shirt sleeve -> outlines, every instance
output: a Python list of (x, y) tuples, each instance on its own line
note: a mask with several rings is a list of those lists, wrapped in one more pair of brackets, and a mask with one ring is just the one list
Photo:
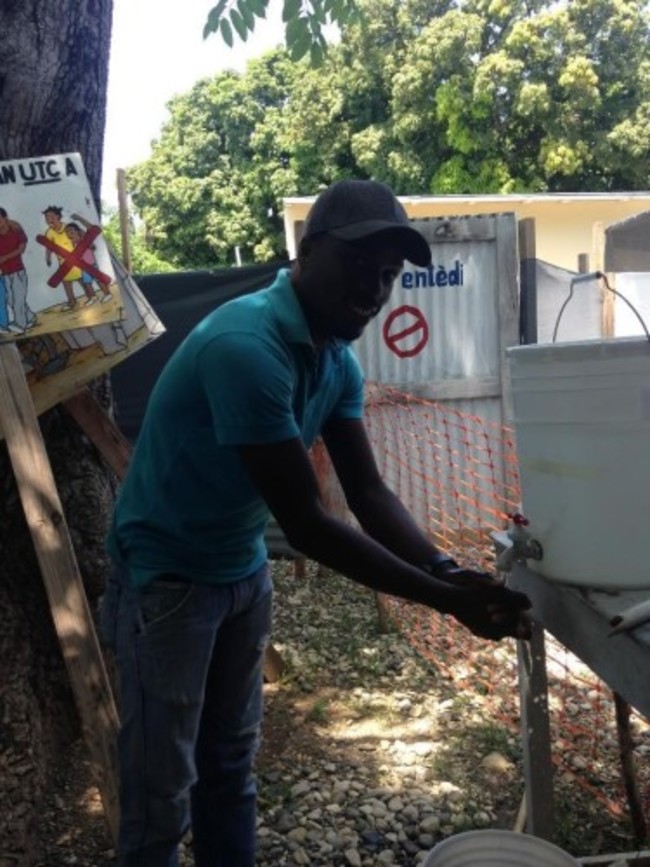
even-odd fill
[(289, 358), (257, 336), (240, 332), (220, 335), (214, 338), (202, 349), (198, 358), (198, 374), (209, 403), (215, 436), (219, 445), (263, 444), (282, 441), (300, 436), (292, 407), (292, 389), (293, 377)]

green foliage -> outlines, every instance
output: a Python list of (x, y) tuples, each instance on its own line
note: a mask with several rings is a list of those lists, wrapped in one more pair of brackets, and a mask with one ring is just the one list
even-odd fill
[[(374, 177), (388, 182), (400, 194), (595, 191), (646, 189), (650, 175), (650, 50), (648, 5), (639, 0), (356, 0), (362, 18), (348, 21), (338, 45), (331, 46), (319, 70), (306, 58), (295, 63), (290, 51), (278, 50), (250, 64), (244, 74), (229, 72), (204, 81), (170, 103), (170, 117), (149, 159), (128, 173), (132, 199), (147, 228), (147, 249), (180, 267), (212, 267), (232, 263), (238, 246), (245, 262), (269, 260), (283, 255), (282, 198), (306, 195), (341, 177)], [(295, 44), (306, 32), (306, 5), (293, 2), (283, 8)], [(261, 15), (243, 1), (236, 7), (246, 27)], [(223, 2), (220, 15), (232, 8)]]
[[(133, 273), (140, 274), (173, 272), (179, 269), (174, 263), (164, 260), (148, 247), (145, 232), (144, 226), (135, 227), (131, 219), (129, 226), (129, 239), (132, 269)], [(111, 208), (102, 213), (103, 233), (104, 237), (110, 248), (118, 258), (121, 258), (122, 243), (118, 209)]]
[[(327, 25), (346, 26), (359, 17), (359, 11), (355, 0), (283, 0), (283, 21), (285, 25), (285, 44), (291, 60), (299, 60), (308, 55), (313, 67), (321, 67), (326, 54), (327, 43), (323, 30)], [(235, 34), (243, 41), (247, 40), (249, 33), (253, 32), (257, 18), (265, 18), (269, 0), (221, 0), (210, 10), (203, 31), (204, 38), (216, 32), (229, 47), (233, 47)]]

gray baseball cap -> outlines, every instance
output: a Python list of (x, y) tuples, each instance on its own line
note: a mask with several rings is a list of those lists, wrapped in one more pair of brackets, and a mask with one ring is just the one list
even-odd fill
[(302, 237), (307, 238), (322, 234), (327, 234), (349, 242), (359, 241), (380, 234), (385, 235), (396, 242), (406, 259), (419, 266), (429, 265), (431, 261), (431, 250), (427, 241), (411, 224), (404, 208), (387, 185), (374, 180), (343, 180), (334, 183), (319, 195), (308, 213)]

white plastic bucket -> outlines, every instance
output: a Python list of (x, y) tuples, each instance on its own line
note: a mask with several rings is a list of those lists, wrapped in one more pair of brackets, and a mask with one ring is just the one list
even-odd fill
[(549, 579), (565, 583), (617, 589), (650, 588), (647, 540), (650, 527), (650, 344), (646, 338), (633, 338), (522, 346), (507, 349), (514, 409), (514, 416), (521, 481), (523, 513), (530, 523), (527, 529), (543, 546), (542, 560), (528, 560), (528, 566)]
[(487, 829), (460, 833), (444, 840), (433, 848), (422, 863), (422, 867), (525, 867), (579, 867), (579, 862), (563, 850), (551, 843), (535, 836), (503, 830)]

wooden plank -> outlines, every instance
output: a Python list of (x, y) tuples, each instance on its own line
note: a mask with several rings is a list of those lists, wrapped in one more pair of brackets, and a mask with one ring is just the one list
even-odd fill
[(640, 847), (647, 839), (648, 831), (643, 808), (643, 799), (639, 788), (634, 757), (634, 739), (630, 725), (631, 707), (618, 693), (614, 692), (613, 696), (622, 775), (628, 803), (629, 813), (634, 835), (634, 843)]
[(124, 477), (132, 452), (131, 445), (89, 390), (87, 388), (62, 402), (65, 408), (89, 437), (102, 456), (120, 479)]
[(412, 396), (428, 400), (437, 401), (465, 400), (498, 397), (501, 393), (501, 381), (499, 376), (487, 376), (483, 377), (468, 377), (461, 379), (433, 380), (422, 383), (409, 383), (407, 387), (398, 385), (384, 386), (380, 383), (369, 383), (367, 389), (367, 402), (373, 404), (379, 404), (386, 399), (391, 405), (408, 404)]
[(129, 225), (128, 202), (126, 183), (126, 174), (124, 169), (117, 169), (118, 208), (121, 242), (122, 261), (127, 272), (130, 274), (132, 270), (132, 266)]
[(513, 417), (511, 386), (506, 357), (506, 349), (519, 344), (520, 323), (519, 308), (519, 267), (517, 247), (517, 227), (514, 215), (503, 214), (496, 218), (497, 235), (496, 240), (496, 259), (498, 283), (498, 358), (501, 383), (501, 393), (502, 419), (505, 423)]
[[(603, 281), (601, 281), (601, 297), (602, 301), (601, 332), (603, 338), (610, 338), (614, 336), (615, 332), (615, 297), (613, 293), (608, 290)], [(595, 222), (593, 229), (594, 264), (594, 271), (604, 272), (605, 229), (603, 222)], [(607, 276), (611, 285), (615, 285), (615, 278), (613, 274), (608, 274)]]
[(111, 836), (116, 840), (118, 828), (118, 783), (116, 738), (118, 727), (118, 715), (68, 529), (17, 348), (12, 344), (1, 344), (0, 349), (0, 419), (27, 522), (34, 544), (60, 645), (80, 717), (83, 736), (89, 751), (93, 774), (100, 791)]
[(536, 250), (535, 221), (532, 217), (519, 220), (518, 229), (520, 268), (520, 343), (525, 344), (536, 344), (538, 340), (537, 309), (537, 273)]
[(650, 867), (650, 850), (640, 850), (632, 852), (582, 857), (577, 859), (580, 865), (600, 865), (600, 867), (614, 867), (619, 864), (619, 867)]
[(650, 849), (644, 849), (643, 851), (627, 852), (619, 852), (615, 855), (590, 855), (585, 858), (578, 858), (578, 864), (587, 865), (600, 865), (600, 867), (634, 867), (650, 867)]
[(585, 253), (580, 253), (582, 254), (578, 254), (577, 261), (577, 269), (579, 273), (584, 274), (589, 273), (589, 254)]

